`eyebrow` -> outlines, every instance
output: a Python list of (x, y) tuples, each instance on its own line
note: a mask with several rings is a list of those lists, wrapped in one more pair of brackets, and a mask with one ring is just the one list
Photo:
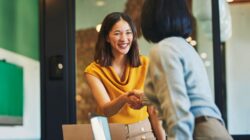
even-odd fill
[[(120, 30), (116, 29), (118, 30), (114, 30), (113, 32), (120, 32)], [(132, 31), (132, 29), (127, 29), (124, 31)]]

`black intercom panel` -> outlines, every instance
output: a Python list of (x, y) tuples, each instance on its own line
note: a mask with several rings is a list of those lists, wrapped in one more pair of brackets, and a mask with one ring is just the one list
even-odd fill
[(50, 63), (49, 72), (49, 76), (51, 80), (59, 80), (63, 79), (64, 67), (64, 63), (63, 56), (61, 55), (57, 55), (55, 56), (51, 56), (49, 61)]

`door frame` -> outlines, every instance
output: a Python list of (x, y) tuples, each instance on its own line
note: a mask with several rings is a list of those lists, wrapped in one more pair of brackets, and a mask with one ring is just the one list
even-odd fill
[[(41, 140), (63, 140), (62, 129), (62, 124), (76, 123), (76, 114), (75, 91), (76, 88), (75, 83), (76, 79), (75, 74), (75, 0), (39, 0), (40, 45), (41, 85)], [(57, 66), (59, 62), (62, 67), (59, 70)]]

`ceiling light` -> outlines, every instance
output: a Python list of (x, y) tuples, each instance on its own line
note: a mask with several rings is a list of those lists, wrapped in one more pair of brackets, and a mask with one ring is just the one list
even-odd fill
[(191, 40), (190, 43), (192, 46), (196, 46), (197, 44), (198, 43), (194, 40)]
[(96, 0), (96, 5), (100, 7), (105, 5), (105, 1), (103, 0)]
[(96, 27), (96, 31), (99, 32), (100, 32), (101, 26), (101, 24), (98, 24)]
[(188, 42), (192, 41), (192, 37), (188, 36), (190, 37), (186, 38), (187, 43)]
[(203, 59), (207, 59), (208, 56), (207, 53), (203, 52), (204, 53), (200, 53), (201, 58)]

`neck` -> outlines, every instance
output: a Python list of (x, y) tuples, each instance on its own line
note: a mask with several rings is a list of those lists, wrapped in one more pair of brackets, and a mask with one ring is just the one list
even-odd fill
[(121, 57), (117, 57), (113, 60), (112, 65), (113, 68), (117, 74), (120, 78), (122, 81), (124, 77), (124, 72), (126, 67), (127, 59), (128, 58), (124, 55)]
[(122, 55), (120, 56), (116, 56), (112, 63), (113, 66), (117, 65), (115, 66), (122, 65), (126, 65), (127, 61), (127, 59), (126, 55)]

